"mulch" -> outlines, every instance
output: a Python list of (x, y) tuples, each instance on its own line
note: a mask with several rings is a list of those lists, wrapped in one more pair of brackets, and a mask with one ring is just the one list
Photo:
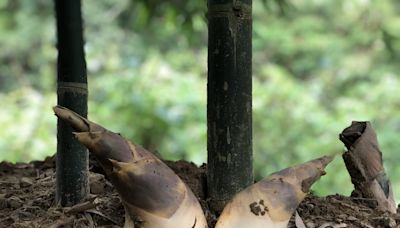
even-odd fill
[[(6, 162), (0, 162), (0, 227), (47, 227), (51, 228), (64, 227), (123, 227), (124, 219), (124, 211), (120, 199), (113, 186), (107, 179), (96, 161), (90, 159), (90, 195), (80, 204), (70, 207), (58, 207), (55, 203), (55, 157), (49, 157), (42, 161), (36, 161), (28, 163), (21, 163), (13, 164)], [(391, 214), (377, 210), (369, 199), (336, 195), (320, 197), (309, 195), (300, 205), (297, 210), (307, 228), (320, 228), (365, 227), (369, 228), (400, 227), (400, 214)], [(167, 165), (173, 169), (193, 191), (200, 201), (211, 228), (216, 221), (217, 215), (208, 208), (206, 195), (206, 166), (197, 167), (195, 164), (184, 161), (166, 161)], [(288, 227), (296, 227), (293, 216)]]

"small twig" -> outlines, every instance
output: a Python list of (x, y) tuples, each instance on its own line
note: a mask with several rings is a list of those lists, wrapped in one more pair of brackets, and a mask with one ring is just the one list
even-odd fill
[(295, 223), (297, 228), (306, 228), (306, 227), (303, 220), (299, 214), (298, 213), (296, 209), (295, 216)]
[[(361, 208), (359, 208), (356, 206), (354, 206), (345, 202), (339, 201), (341, 200), (333, 199), (332, 200), (333, 202), (341, 205), (345, 207), (347, 207), (353, 209), (355, 211), (360, 210), (358, 209), (362, 210), (366, 210), (365, 209)], [(369, 208), (365, 208), (369, 211), (371, 211), (371, 209)]]
[(368, 201), (375, 201), (376, 203), (377, 200), (372, 198), (368, 198), (358, 197), (352, 197), (353, 200)]
[(49, 227), (50, 228), (58, 228), (62, 226), (69, 227), (67, 226), (74, 222), (74, 217), (66, 217), (68, 218), (63, 218), (63, 220), (57, 220), (57, 222)]
[(89, 214), (91, 213), (84, 213), (85, 218), (87, 219), (89, 223), (89, 227), (92, 228), (96, 227), (95, 226), (95, 224), (91, 215)]
[(37, 179), (37, 183), (43, 183), (49, 180), (52, 181), (50, 180), (54, 177), (50, 176), (48, 176), (46, 177)]
[(89, 201), (84, 202), (79, 204), (77, 204), (66, 210), (66, 213), (69, 214), (73, 214), (89, 210), (95, 208), (96, 206), (94, 202), (95, 197)]
[(105, 215), (99, 211), (94, 209), (90, 209), (85, 211), (91, 213), (96, 214), (106, 219), (107, 219), (117, 225), (118, 225), (118, 222), (113, 219), (110, 217)]

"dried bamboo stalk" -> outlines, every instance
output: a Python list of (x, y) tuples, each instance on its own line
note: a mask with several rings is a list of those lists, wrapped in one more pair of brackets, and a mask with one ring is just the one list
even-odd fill
[(343, 142), (348, 150), (342, 155), (347, 169), (351, 177), (351, 180), (355, 188), (353, 195), (360, 195), (365, 198), (375, 199), (377, 208), (384, 211), (388, 211), (392, 213), (396, 213), (396, 203), (394, 199), (392, 186), (386, 174), (383, 166), (382, 153), (379, 148), (377, 137), (369, 122), (361, 122), (353, 121), (351, 125), (343, 130), (343, 131), (339, 136), (340, 140)]

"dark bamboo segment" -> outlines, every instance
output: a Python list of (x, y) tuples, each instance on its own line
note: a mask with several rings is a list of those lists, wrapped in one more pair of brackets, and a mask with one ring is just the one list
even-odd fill
[[(58, 104), (67, 107), (85, 117), (87, 116), (87, 99), (88, 95), (87, 88), (86, 65), (84, 52), (83, 30), (81, 12), (81, 0), (55, 0), (55, 6), (57, 25), (57, 40), (58, 54), (57, 77), (57, 86)], [(75, 204), (85, 197), (88, 192), (88, 154), (85, 147), (78, 142), (73, 136), (71, 127), (63, 121), (58, 121), (57, 130), (57, 149), (56, 170), (57, 174), (56, 195), (57, 204), (64, 206), (70, 206)]]
[(224, 205), (238, 192), (253, 183), (252, 156), (252, 71), (251, 63), (252, 59), (252, 0), (242, 0), (234, 1), (226, 0), (208, 0), (208, 30), (209, 34), (208, 45), (208, 100), (207, 111), (208, 133), (208, 191), (213, 209), (221, 212)]

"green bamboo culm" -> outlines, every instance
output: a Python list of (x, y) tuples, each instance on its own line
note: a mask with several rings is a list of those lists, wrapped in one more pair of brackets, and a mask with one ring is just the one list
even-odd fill
[(226, 203), (238, 192), (253, 183), (252, 126), (252, 0), (208, 0), (208, 74), (207, 99), (208, 149), (208, 194), (211, 199), (210, 204), (214, 210), (221, 211)]
[[(58, 52), (57, 75), (57, 91), (58, 105), (66, 107), (87, 118), (87, 100), (88, 98), (86, 65), (84, 53), (83, 26), (82, 27), (81, 0), (55, 0), (55, 7), (57, 30), (57, 44)], [(71, 127), (62, 121), (58, 120), (57, 129), (57, 144), (56, 167), (56, 201), (59, 206), (71, 206), (81, 201), (87, 194), (89, 190), (88, 183), (88, 153), (85, 147), (78, 142), (73, 136)]]

